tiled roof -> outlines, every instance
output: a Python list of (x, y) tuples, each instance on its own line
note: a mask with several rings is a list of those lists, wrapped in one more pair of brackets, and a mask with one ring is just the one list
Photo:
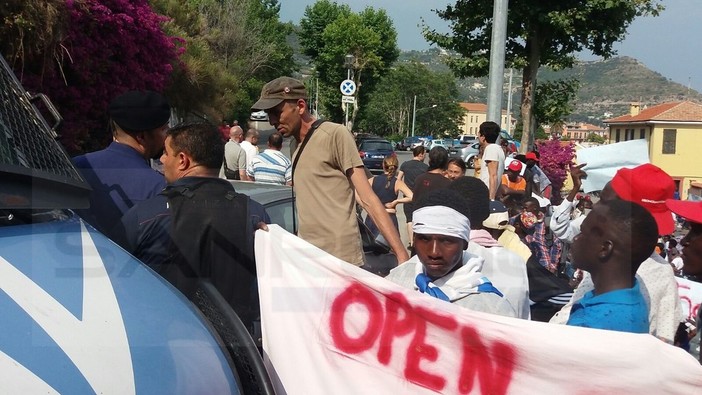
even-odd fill
[(482, 103), (470, 103), (462, 102), (461, 101), (460, 106), (470, 112), (481, 112), (486, 113), (487, 111), (487, 105)]
[(614, 123), (645, 122), (643, 121), (669, 121), (692, 122), (702, 122), (702, 105), (688, 101), (676, 102), (665, 103), (642, 110), (638, 115), (633, 116), (629, 115), (625, 115), (603, 121), (609, 124)]
[[(487, 113), (487, 105), (482, 103), (472, 103), (463, 102), (459, 103), (459, 105), (470, 113), (470, 112), (477, 113)], [(501, 110), (502, 115), (506, 115), (507, 114), (506, 110)]]

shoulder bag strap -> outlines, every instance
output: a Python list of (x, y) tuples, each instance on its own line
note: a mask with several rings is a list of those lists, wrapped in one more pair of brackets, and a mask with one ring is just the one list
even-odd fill
[(292, 177), (294, 183), (294, 175), (295, 171), (298, 161), (302, 155), (304, 149), (306, 145), (311, 138), (314, 132), (325, 120), (321, 119), (317, 119), (312, 125), (305, 138), (300, 146), (297, 150), (297, 155), (296, 155), (292, 164)]

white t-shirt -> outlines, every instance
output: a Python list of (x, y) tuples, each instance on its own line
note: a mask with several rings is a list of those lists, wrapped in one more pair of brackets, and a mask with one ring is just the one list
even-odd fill
[(495, 187), (499, 187), (504, 170), (505, 155), (504, 152), (500, 146), (496, 144), (490, 144), (485, 147), (482, 159), (480, 175), (480, 179), (484, 182), (486, 186), (490, 187), (490, 177), (487, 162), (490, 161), (496, 161), (498, 165), (497, 168), (497, 175)]
[(683, 260), (680, 256), (676, 256), (671, 262), (675, 268), (676, 272), (678, 272), (682, 270), (684, 263), (683, 265)]
[(245, 140), (240, 143), (240, 147), (246, 152), (246, 156), (247, 170), (248, 170), (254, 157), (258, 154), (258, 150), (257, 146), (255, 146), (250, 142)]

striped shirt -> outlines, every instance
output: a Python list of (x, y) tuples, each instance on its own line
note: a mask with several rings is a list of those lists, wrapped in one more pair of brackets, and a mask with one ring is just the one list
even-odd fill
[(252, 160), (247, 168), (247, 175), (255, 180), (255, 182), (278, 184), (284, 185), (292, 180), (292, 165), (290, 160), (281, 151), (270, 149), (266, 149), (265, 151), (255, 156)]

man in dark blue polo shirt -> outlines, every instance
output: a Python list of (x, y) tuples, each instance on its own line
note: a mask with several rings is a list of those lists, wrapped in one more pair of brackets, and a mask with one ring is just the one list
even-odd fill
[(131, 91), (113, 99), (109, 106), (110, 123), (113, 131), (113, 141), (106, 149), (74, 157), (73, 162), (93, 189), (90, 199), (90, 207), (85, 210), (76, 210), (81, 217), (100, 231), (110, 236), (109, 232), (127, 210), (135, 204), (158, 194), (166, 185), (163, 175), (152, 169), (148, 161), (161, 155), (170, 116), (170, 107), (163, 95), (148, 91), (143, 92)]

